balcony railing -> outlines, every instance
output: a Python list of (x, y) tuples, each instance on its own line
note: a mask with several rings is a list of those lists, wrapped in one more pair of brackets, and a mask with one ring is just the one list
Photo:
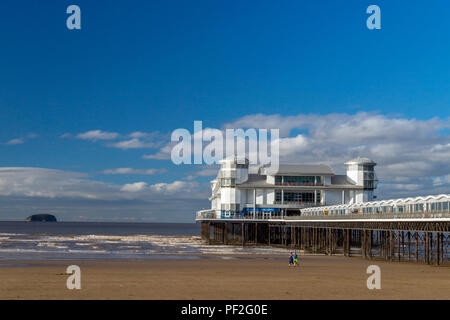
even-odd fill
[(304, 208), (314, 207), (316, 206), (320, 206), (320, 203), (312, 202), (294, 201), (282, 201), (278, 200), (273, 204), (280, 205), (291, 205), (300, 206)]
[[(212, 210), (202, 210), (197, 213), (197, 220), (206, 219), (252, 219), (257, 220), (284, 219), (288, 220), (295, 219), (313, 219), (317, 220), (328, 219), (338, 220), (343, 219), (388, 219), (421, 218), (425, 219), (430, 218), (450, 218), (450, 195), (433, 196), (388, 200), (375, 201), (371, 202), (344, 205), (324, 206), (309, 202), (294, 202), (293, 207), (289, 207), (290, 202), (283, 202), (287, 207), (273, 209), (268, 207), (262, 208), (257, 207), (255, 211), (250, 208), (241, 212), (223, 212)], [(299, 208), (298, 205), (302, 205), (301, 212), (293, 216), (285, 216), (285, 209)], [(281, 202), (275, 202), (279, 205)]]
[(209, 219), (214, 219), (217, 217), (216, 212), (216, 210), (200, 210), (202, 211), (198, 211), (196, 215), (196, 220)]
[(360, 213), (343, 214), (325, 215), (308, 215), (288, 216), (282, 218), (288, 220), (333, 220), (340, 221), (338, 220), (371, 219), (420, 219), (445, 218), (450, 218), (450, 212), (417, 212), (415, 213), (368, 213), (364, 214)]
[(197, 213), (196, 220), (220, 219), (223, 220), (255, 220), (261, 221), (278, 220), (282, 219), (287, 221), (292, 220), (315, 220), (319, 221), (324, 220), (333, 220), (340, 221), (338, 220), (381, 219), (424, 219), (443, 218), (450, 219), (450, 212), (408, 213), (362, 214), (358, 214), (326, 215), (291, 215), (287, 216), (279, 213), (262, 213), (248, 214), (244, 215), (240, 214), (221, 215), (217, 217), (214, 210), (214, 214), (202, 213)]

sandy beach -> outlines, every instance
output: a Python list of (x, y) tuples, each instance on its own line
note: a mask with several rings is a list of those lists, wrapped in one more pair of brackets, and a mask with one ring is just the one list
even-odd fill
[[(208, 257), (192, 260), (164, 260), (127, 262), (123, 261), (1, 261), (0, 266), (0, 299), (259, 299), (450, 299), (450, 266), (437, 267), (410, 263), (389, 263), (382, 261), (368, 261), (358, 258), (352, 258), (320, 256), (302, 256), (300, 267), (288, 267), (286, 259), (278, 257), (231, 256), (227, 257)], [(82, 290), (67, 290), (65, 268), (73, 264), (78, 265), (82, 273)], [(381, 290), (368, 290), (366, 286), (366, 267), (375, 264), (381, 267)]]

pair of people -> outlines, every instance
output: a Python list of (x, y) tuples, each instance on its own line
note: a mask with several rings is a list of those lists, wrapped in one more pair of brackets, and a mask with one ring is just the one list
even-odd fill
[(298, 266), (298, 256), (296, 252), (293, 254), (291, 251), (289, 258), (289, 266)]

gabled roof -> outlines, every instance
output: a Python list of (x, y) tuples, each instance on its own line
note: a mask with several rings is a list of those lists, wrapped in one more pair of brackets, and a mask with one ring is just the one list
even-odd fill
[(335, 174), (334, 173), (331, 167), (327, 165), (321, 164), (279, 164), (278, 170), (274, 170), (274, 168), (268, 167), (264, 167), (260, 168), (260, 173), (267, 175), (289, 175), (293, 176), (314, 175), (327, 175), (331, 176)]
[(269, 185), (266, 181), (267, 177), (263, 175), (255, 174), (249, 174), (248, 177), (247, 181), (244, 182), (240, 184), (237, 184), (237, 186), (244, 187), (255, 187), (253, 188), (262, 187), (274, 187), (274, 185), (270, 184)]
[(331, 184), (334, 185), (354, 185), (354, 183), (350, 182), (348, 179), (347, 175), (335, 175), (331, 177)]

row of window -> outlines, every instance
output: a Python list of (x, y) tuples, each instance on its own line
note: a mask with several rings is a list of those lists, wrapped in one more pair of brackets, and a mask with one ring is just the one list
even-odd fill
[(372, 207), (355, 208), (351, 209), (346, 208), (326, 210), (319, 210), (312, 212), (313, 215), (321, 214), (330, 215), (343, 215), (353, 213), (375, 214), (378, 213), (382, 214), (385, 213), (408, 213), (435, 212), (446, 212), (450, 211), (450, 202), (438, 202), (424, 203), (401, 205), (391, 205)]
[(281, 213), (278, 212), (274, 213), (262, 213), (264, 212), (252, 213), (247, 212), (245, 213), (241, 212), (227, 211), (222, 211), (221, 214), (221, 219), (265, 219), (276, 218), (281, 216)]
[(221, 204), (221, 210), (224, 211), (240, 211), (240, 205), (238, 204)]
[(278, 185), (303, 185), (307, 186), (312, 185), (310, 186), (319, 185), (323, 185), (322, 177), (320, 176), (276, 176), (275, 179), (275, 184)]
[(387, 206), (362, 208), (362, 213), (400, 213), (407, 212), (405, 213), (416, 212), (432, 212), (449, 211), (449, 202), (434, 202), (432, 203), (424, 203), (405, 205)]
[[(283, 201), (284, 203), (295, 202), (307, 202), (311, 203), (315, 202), (315, 199), (314, 192), (284, 192), (283, 197)], [(282, 202), (282, 192), (280, 191), (276, 191), (275, 197), (275, 201), (279, 203)], [(317, 190), (316, 198), (317, 196), (317, 202), (320, 202), (321, 196), (321, 192)]]

